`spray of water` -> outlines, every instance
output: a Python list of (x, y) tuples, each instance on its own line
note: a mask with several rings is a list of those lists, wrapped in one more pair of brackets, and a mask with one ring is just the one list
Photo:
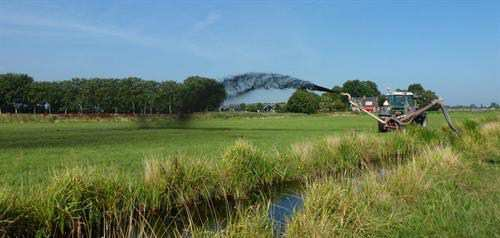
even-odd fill
[(229, 98), (238, 96), (253, 90), (258, 89), (278, 89), (301, 88), (312, 90), (319, 91), (331, 92), (331, 90), (317, 85), (310, 82), (289, 76), (285, 75), (270, 73), (246, 73), (242, 74), (228, 77), (224, 78), (222, 82), (226, 90), (227, 94)]

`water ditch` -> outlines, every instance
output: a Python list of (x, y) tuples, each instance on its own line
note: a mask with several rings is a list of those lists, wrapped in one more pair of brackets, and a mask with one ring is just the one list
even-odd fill
[(287, 225), (291, 218), (299, 211), (303, 209), (304, 203), (304, 197), (299, 193), (285, 193), (276, 198), (271, 205), (268, 214), (269, 220), (271, 221), (273, 232), (273, 237), (281, 237), (285, 234)]
[(236, 200), (232, 198), (225, 198), (217, 200), (205, 201), (188, 208), (185, 207), (173, 212), (174, 216), (165, 217), (162, 223), (166, 226), (163, 232), (168, 233), (174, 231), (181, 232), (181, 237), (195, 237), (189, 227), (197, 227), (210, 234), (216, 234), (214, 233), (224, 234), (230, 223), (235, 221), (232, 219), (238, 219), (239, 212), (243, 211), (250, 207), (263, 206), (267, 206), (266, 218), (272, 229), (273, 237), (282, 237), (286, 232), (287, 225), (294, 215), (302, 209), (304, 205), (304, 198), (302, 194), (304, 188), (300, 185), (293, 183), (271, 188), (262, 188), (264, 192), (257, 196), (246, 200)]
[[(262, 188), (262, 193), (252, 199), (244, 200), (235, 200), (231, 198), (226, 198), (221, 200), (209, 202), (210, 206), (206, 208), (195, 206), (190, 209), (189, 214), (180, 211), (177, 218), (173, 217), (174, 223), (169, 225), (177, 228), (195, 225), (211, 233), (224, 233), (232, 219), (237, 217), (237, 212), (245, 208), (268, 203), (267, 218), (272, 228), (273, 237), (284, 237), (286, 233), (288, 222), (299, 212), (304, 208), (304, 203), (306, 198), (304, 194), (304, 184), (296, 183), (286, 183), (276, 187), (272, 187)], [(373, 169), (379, 179), (383, 179), (391, 171), (386, 168), (378, 167)], [(181, 236), (186, 237), (192, 237), (191, 232), (186, 228)], [(359, 175), (355, 175), (351, 178), (353, 183), (357, 183)], [(183, 220), (187, 217), (191, 218), (189, 221)], [(358, 186), (359, 191), (364, 188)], [(182, 221), (178, 224), (180, 216)]]

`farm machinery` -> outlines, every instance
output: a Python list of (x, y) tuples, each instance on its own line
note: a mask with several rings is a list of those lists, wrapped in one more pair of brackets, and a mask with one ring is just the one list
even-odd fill
[(349, 103), (354, 107), (364, 112), (373, 118), (378, 121), (378, 128), (379, 132), (384, 132), (401, 129), (410, 124), (417, 124), (424, 127), (427, 125), (427, 111), (436, 106), (440, 108), (448, 125), (454, 132), (458, 132), (452, 123), (446, 108), (441, 98), (433, 100), (427, 105), (419, 107), (416, 102), (414, 93), (406, 92), (394, 91), (396, 92), (389, 92), (386, 96), (386, 100), (383, 104), (382, 108), (377, 115), (355, 102), (349, 93), (342, 93), (342, 95), (347, 96)]
[[(378, 128), (379, 132), (386, 132), (394, 130), (399, 130), (410, 124), (416, 124), (425, 127), (427, 124), (427, 111), (432, 108), (439, 107), (448, 125), (453, 132), (458, 133), (458, 131), (451, 121), (450, 117), (442, 99), (441, 98), (435, 99), (426, 105), (417, 105), (416, 98), (418, 97), (411, 92), (401, 91), (391, 91), (384, 95), (386, 99), (381, 109), (376, 115), (373, 111), (373, 107), (367, 107), (356, 102), (353, 99), (349, 93), (341, 93), (341, 95), (347, 96), (348, 101), (352, 106), (367, 114), (378, 122)], [(333, 93), (337, 93), (330, 89), (312, 84), (304, 89)]]

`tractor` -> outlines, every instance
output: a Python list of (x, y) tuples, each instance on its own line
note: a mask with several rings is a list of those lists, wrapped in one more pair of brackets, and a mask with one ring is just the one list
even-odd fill
[(427, 115), (426, 111), (437, 105), (441, 110), (448, 125), (455, 133), (457, 130), (452, 123), (442, 99), (436, 99), (424, 106), (419, 107), (416, 102), (416, 97), (412, 92), (394, 91), (385, 95), (386, 99), (382, 108), (377, 115), (367, 110), (353, 101), (351, 95), (347, 93), (343, 93), (341, 94), (347, 96), (349, 103), (353, 106), (366, 113), (378, 122), (378, 128), (379, 132), (386, 132), (401, 129), (410, 124), (416, 124), (425, 127), (427, 124)]

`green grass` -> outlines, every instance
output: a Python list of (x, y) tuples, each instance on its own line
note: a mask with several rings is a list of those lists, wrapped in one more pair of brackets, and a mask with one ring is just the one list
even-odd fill
[[(37, 184), (45, 184), (50, 176), (58, 171), (75, 167), (96, 167), (103, 170), (122, 171), (134, 179), (142, 176), (143, 159), (153, 156), (164, 156), (178, 153), (211, 159), (218, 159), (225, 148), (238, 139), (245, 139), (265, 152), (288, 149), (292, 143), (304, 141), (315, 141), (327, 135), (335, 135), (355, 131), (376, 133), (375, 122), (366, 116), (348, 114), (332, 115), (315, 115), (311, 116), (280, 114), (269, 116), (256, 115), (252, 116), (229, 115), (226, 119), (222, 116), (200, 116), (186, 123), (173, 123), (166, 120), (149, 123), (142, 123), (128, 119), (118, 120), (42, 120), (38, 121), (26, 120), (21, 123), (12, 119), (0, 124), (0, 162), (0, 174), (3, 184), (28, 189)], [(453, 119), (458, 121), (472, 117), (485, 117), (493, 113), (472, 114), (468, 113), (452, 113)], [(440, 115), (433, 113), (430, 117), (430, 127), (440, 127), (445, 124)]]
[[(449, 233), (438, 233), (453, 236), (465, 234), (464, 226), (453, 222), (448, 213), (439, 213), (438, 203), (449, 209), (459, 209), (454, 216), (463, 216), (465, 225), (475, 220), (488, 221), (474, 227), (473, 232), (480, 235), (493, 235), (495, 226), (489, 222), (499, 211), (493, 202), (481, 204), (481, 200), (494, 201), (500, 195), (495, 182), (487, 183), (478, 178), (484, 170), (496, 182), (499, 176), (490, 168), (500, 157), (500, 129), (497, 113), (455, 113), (451, 116), (459, 123), (462, 133), (460, 138), (443, 128), (444, 122), (437, 114), (430, 114), (430, 129), (410, 128), (400, 133), (376, 134), (374, 123), (367, 117), (348, 114), (303, 116), (299, 115), (243, 116), (219, 114), (215, 115), (199, 115), (190, 122), (181, 124), (166, 120), (152, 120), (112, 119), (100, 121), (90, 120), (25, 120), (22, 124), (6, 119), (1, 127), (2, 158), (1, 174), (4, 179), (0, 188), (0, 233), (63, 236), (83, 234), (99, 236), (104, 234), (130, 237), (138, 233), (161, 233), (167, 231), (180, 236), (185, 229), (196, 234), (237, 237), (258, 235), (270, 236), (270, 227), (265, 215), (270, 192), (291, 182), (306, 185), (306, 209), (292, 223), (289, 235), (298, 237), (332, 233), (340, 235), (353, 234), (358, 236), (391, 234), (404, 236), (422, 233), (433, 235), (431, 230), (451, 226)], [(226, 228), (218, 232), (205, 228), (209, 214), (223, 212), (232, 209)], [(381, 183), (373, 172), (382, 167), (391, 172)], [(382, 196), (390, 195), (387, 201), (379, 205), (373, 195)], [(339, 210), (340, 201), (351, 210)], [(424, 227), (427, 221), (433, 222), (431, 228)], [(341, 225), (328, 223), (338, 219)], [(471, 176), (477, 179), (464, 179), (463, 175)], [(387, 216), (396, 220), (383, 220)], [(359, 190), (360, 185), (368, 191)], [(395, 213), (391, 207), (399, 208)], [(409, 220), (398, 221), (409, 216)]]
[(317, 138), (324, 135), (333, 134), (352, 129), (351, 120), (358, 124), (361, 128), (368, 129), (374, 124), (366, 118), (353, 116), (332, 117), (324, 116), (311, 117), (301, 116), (285, 117), (235, 118), (223, 119), (219, 118), (197, 119), (186, 124), (178, 125), (166, 122), (153, 125), (152, 128), (142, 129), (138, 127), (144, 126), (132, 121), (116, 122), (82, 122), (78, 121), (6, 123), (0, 125), (0, 147), (2, 148), (0, 170), (4, 183), (15, 185), (31, 185), (45, 182), (48, 175), (59, 169), (78, 166), (96, 166), (102, 168), (115, 168), (129, 172), (132, 177), (140, 175), (143, 159), (151, 156), (166, 155), (181, 153), (199, 157), (214, 158), (220, 155), (225, 148), (236, 140), (242, 138), (252, 142), (256, 145), (269, 151), (275, 148), (282, 149), (289, 146), (292, 142)]

